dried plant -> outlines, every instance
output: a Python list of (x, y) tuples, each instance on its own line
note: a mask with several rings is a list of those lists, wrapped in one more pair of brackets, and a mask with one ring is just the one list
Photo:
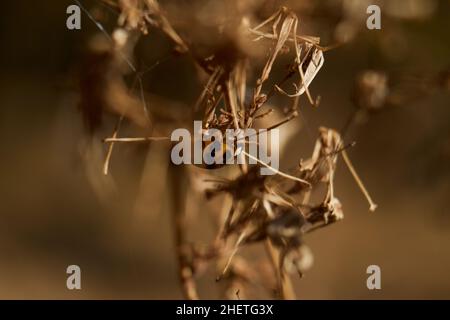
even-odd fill
[[(146, 105), (140, 75), (132, 62), (132, 52), (140, 34), (147, 34), (153, 28), (158, 29), (172, 41), (176, 52), (190, 57), (194, 65), (207, 75), (204, 88), (192, 108), (189, 119), (202, 118), (204, 130), (215, 128), (223, 132), (230, 128), (242, 130), (256, 126), (271, 130), (295, 119), (300, 114), (299, 99), (304, 93), (312, 106), (318, 106), (319, 99), (313, 97), (309, 87), (324, 64), (324, 52), (331, 47), (320, 46), (320, 38), (302, 34), (302, 25), (294, 12), (284, 6), (261, 22), (254, 13), (259, 8), (242, 5), (237, 1), (228, 2), (236, 16), (228, 22), (220, 20), (215, 26), (218, 37), (214, 42), (207, 35), (193, 31), (213, 22), (193, 16), (184, 19), (189, 22), (197, 21), (190, 32), (177, 28), (156, 0), (120, 0), (116, 1), (103, 1), (118, 11), (117, 30), (103, 39), (95, 38), (86, 60), (88, 73), (82, 76), (81, 107), (88, 126), (92, 130), (99, 126), (103, 111), (117, 115), (118, 121), (112, 135), (104, 140), (108, 147), (103, 171), (107, 174), (114, 144), (118, 142), (133, 143), (168, 139), (163, 135), (154, 134), (151, 113)], [(289, 277), (293, 271), (301, 276), (312, 266), (312, 252), (304, 243), (305, 234), (344, 219), (343, 208), (337, 196), (334, 180), (339, 158), (342, 157), (368, 201), (370, 211), (374, 211), (376, 207), (345, 152), (353, 143), (345, 144), (340, 133), (332, 129), (321, 127), (312, 155), (306, 160), (299, 160), (298, 165), (288, 172), (282, 172), (257, 159), (258, 165), (241, 164), (237, 175), (230, 170), (230, 177), (216, 177), (213, 170), (205, 171), (204, 179), (207, 186), (204, 191), (207, 199), (218, 197), (229, 200), (229, 206), (211, 215), (216, 217), (218, 235), (207, 247), (189, 243), (185, 211), (186, 191), (178, 181), (190, 178), (189, 169), (172, 165), (168, 166), (173, 198), (173, 223), (179, 267), (179, 276), (185, 297), (191, 299), (199, 298), (195, 280), (213, 263), (217, 263), (219, 270), (217, 281), (226, 282), (224, 297), (244, 299), (252, 286), (259, 286), (281, 298), (292, 299), (296, 297)], [(387, 96), (386, 78), (379, 73), (364, 74), (358, 82), (358, 94), (355, 99), (360, 108), (373, 109), (380, 108)], [(256, 243), (262, 244), (267, 253), (267, 260), (272, 266), (272, 273), (254, 272), (250, 262), (240, 253), (241, 248)], [(120, 125), (125, 119), (144, 129), (145, 136), (131, 137), (120, 137)], [(277, 94), (292, 100), (289, 108), (268, 107), (268, 101)], [(142, 95), (135, 96), (134, 87), (127, 88), (122, 77), (129, 72), (134, 72)], [(276, 82), (272, 72), (280, 58), (290, 61), (281, 80)], [(232, 156), (248, 159), (252, 157), (246, 150), (231, 150)], [(270, 176), (260, 175), (260, 166), (271, 168), (275, 174)], [(284, 114), (282, 121), (271, 121), (275, 112)], [(210, 46), (199, 46), (207, 40), (213, 42)], [(288, 81), (292, 82), (293, 90), (285, 87)], [(104, 28), (95, 21), (104, 33)]]

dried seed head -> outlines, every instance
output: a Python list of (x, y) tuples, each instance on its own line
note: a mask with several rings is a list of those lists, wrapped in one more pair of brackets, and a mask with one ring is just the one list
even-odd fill
[[(255, 123), (269, 131), (294, 119), (298, 114), (299, 97), (305, 92), (311, 104), (317, 105), (310, 93), (308, 87), (324, 63), (324, 48), (319, 46), (320, 38), (297, 34), (300, 22), (293, 12), (283, 7), (256, 27), (252, 27), (258, 1), (244, 1), (234, 0), (189, 2), (190, 10), (184, 10), (182, 4), (160, 6), (156, 0), (118, 0), (116, 5), (120, 12), (118, 27), (107, 41), (95, 42), (85, 70), (82, 91), (82, 105), (85, 116), (94, 128), (99, 124), (103, 111), (111, 112), (125, 119), (143, 127), (149, 123), (146, 105), (132, 95), (124, 80), (124, 61), (137, 73), (131, 62), (136, 34), (146, 33), (149, 26), (157, 28), (169, 38), (180, 53), (189, 52), (199, 69), (209, 76), (206, 85), (193, 109), (203, 120), (203, 129), (215, 128), (221, 130), (251, 128)], [(217, 186), (205, 192), (208, 198), (225, 192), (231, 199), (231, 209), (219, 214), (221, 227), (216, 239), (205, 251), (188, 245), (185, 239), (185, 225), (181, 210), (174, 210), (176, 221), (175, 225), (181, 281), (187, 297), (196, 298), (194, 276), (205, 270), (209, 261), (222, 258), (230, 251), (229, 244), (233, 244), (221, 276), (229, 280), (228, 296), (233, 297), (238, 287), (241, 293), (259, 276), (236, 254), (241, 247), (253, 242), (266, 242), (279, 284), (288, 278), (283, 271), (302, 273), (311, 267), (313, 259), (310, 249), (303, 244), (303, 234), (343, 218), (342, 205), (334, 194), (334, 179), (338, 155), (344, 148), (342, 139), (338, 131), (321, 127), (312, 156), (291, 174), (275, 170), (275, 176), (261, 176), (260, 166), (269, 166), (255, 158), (258, 165), (243, 164), (238, 178), (213, 179)], [(388, 93), (387, 76), (380, 72), (366, 71), (356, 81), (355, 98), (359, 107), (368, 110), (380, 109), (384, 104)], [(273, 111), (265, 112), (268, 100), (278, 92), (295, 100), (282, 121), (273, 121)], [(283, 81), (273, 83), (273, 70), (278, 66), (278, 57), (283, 54), (292, 56)], [(310, 195), (321, 185), (327, 186), (320, 204), (312, 203)], [(108, 140), (113, 145), (114, 141), (150, 141), (150, 138), (117, 138), (118, 128)], [(290, 95), (282, 88), (292, 76), (296, 76), (295, 90)], [(260, 62), (258, 75), (251, 74), (256, 63)], [(175, 200), (181, 202), (184, 195), (178, 192)], [(237, 153), (224, 147), (224, 155)], [(270, 117), (270, 126), (259, 120)], [(351, 171), (356, 176), (348, 159), (343, 156)], [(243, 148), (241, 154), (250, 157)], [(141, 100), (145, 101), (142, 88)], [(251, 78), (253, 87), (248, 86)], [(170, 16), (178, 17), (171, 21)]]
[(296, 246), (300, 244), (302, 232), (301, 228), (306, 222), (301, 212), (297, 208), (289, 207), (286, 208), (278, 207), (278, 217), (268, 222), (266, 229), (267, 234), (275, 245), (283, 246), (284, 245), (292, 245)]

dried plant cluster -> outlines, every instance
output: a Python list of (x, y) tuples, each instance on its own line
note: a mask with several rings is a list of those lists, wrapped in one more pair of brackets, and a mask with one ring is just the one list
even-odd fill
[[(294, 12), (284, 6), (262, 21), (255, 15), (257, 2), (226, 1), (233, 14), (233, 19), (187, 17), (178, 12), (182, 18), (172, 21), (156, 0), (120, 0), (104, 2), (118, 12), (117, 28), (111, 34), (105, 34), (92, 40), (83, 76), (81, 108), (90, 131), (94, 131), (100, 125), (104, 111), (117, 115), (118, 123), (112, 135), (104, 140), (108, 147), (103, 172), (108, 175), (110, 161), (114, 146), (118, 142), (142, 142), (166, 139), (164, 134), (157, 135), (153, 128), (157, 117), (151, 114), (145, 102), (140, 73), (132, 63), (133, 50), (140, 36), (158, 29), (170, 39), (177, 55), (187, 55), (206, 78), (204, 88), (189, 112), (193, 119), (203, 119), (203, 129), (215, 128), (224, 132), (227, 128), (243, 129), (264, 125), (265, 129), (271, 130), (295, 119), (300, 114), (299, 99), (303, 94), (311, 106), (318, 107), (319, 101), (310, 91), (309, 87), (324, 63), (324, 52), (330, 49), (320, 45), (320, 38), (302, 34), (302, 25)], [(358, 176), (345, 151), (353, 143), (345, 144), (339, 132), (329, 128), (321, 127), (311, 156), (304, 161), (299, 157), (298, 165), (287, 173), (276, 170), (275, 176), (261, 176), (258, 167), (268, 165), (260, 161), (258, 165), (240, 164), (238, 173), (226, 177), (213, 176), (214, 170), (205, 170), (206, 198), (210, 200), (219, 197), (229, 200), (230, 208), (225, 207), (210, 215), (215, 217), (218, 225), (217, 237), (206, 247), (188, 243), (188, 233), (184, 211), (186, 194), (181, 190), (173, 190), (174, 204), (173, 218), (181, 285), (186, 298), (193, 299), (199, 298), (195, 282), (210, 264), (216, 263), (219, 271), (217, 279), (226, 284), (225, 293), (228, 298), (247, 297), (253, 285), (265, 288), (276, 297), (290, 299), (295, 297), (289, 277), (290, 272), (301, 276), (312, 264), (312, 254), (304, 242), (304, 235), (343, 219), (343, 210), (335, 189), (334, 179), (339, 157), (344, 160), (369, 203), (372, 212), (376, 207)], [(386, 96), (386, 79), (380, 74), (368, 74), (360, 78), (358, 92), (368, 91), (355, 98), (360, 107), (371, 109), (381, 107)], [(263, 244), (273, 272), (260, 272), (240, 254), (241, 248), (254, 243)], [(120, 137), (120, 126), (126, 119), (147, 132), (144, 137)], [(272, 70), (281, 56), (290, 60), (282, 80), (275, 79)], [(290, 99), (290, 107), (268, 107), (268, 101), (277, 94)], [(188, 170), (169, 165), (173, 178), (179, 180), (181, 174), (188, 177)], [(124, 75), (133, 71), (136, 81), (131, 87), (125, 83)], [(282, 120), (273, 121), (275, 113), (282, 114)], [(134, 87), (139, 88), (140, 95), (133, 92)], [(244, 150), (239, 156), (251, 156)], [(100, 24), (96, 22), (101, 31), (106, 32)], [(174, 181), (173, 189), (179, 188)]]

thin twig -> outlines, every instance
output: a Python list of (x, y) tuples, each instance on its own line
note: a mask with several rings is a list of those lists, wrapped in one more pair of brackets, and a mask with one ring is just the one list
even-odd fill
[(372, 213), (376, 210), (377, 206), (373, 201), (370, 195), (359, 177), (350, 160), (345, 150), (342, 150), (342, 155), (345, 162), (350, 171), (358, 185), (362, 192), (366, 198), (369, 204), (369, 209)]
[(255, 157), (254, 157), (245, 151), (243, 150), (241, 150), (241, 152), (253, 160), (266, 167), (270, 170), (279, 175), (292, 180), (297, 181), (308, 186), (309, 187), (311, 187), (311, 184), (307, 181), (291, 175), (285, 173), (274, 168)]

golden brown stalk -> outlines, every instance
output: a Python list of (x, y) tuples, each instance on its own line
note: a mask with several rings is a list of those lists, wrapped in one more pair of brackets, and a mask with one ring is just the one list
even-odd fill
[[(103, 171), (104, 175), (108, 175), (109, 170), (109, 166), (114, 146), (114, 142), (113, 142), (109, 145), (108, 149), (107, 156), (106, 156), (103, 168)], [(112, 138), (117, 138), (120, 127), (123, 120), (123, 116), (121, 116), (118, 121), (116, 125), (115, 129), (113, 133)]]
[(173, 196), (172, 218), (174, 231), (174, 238), (178, 263), (178, 272), (181, 288), (185, 299), (194, 300), (198, 300), (199, 298), (194, 277), (194, 272), (189, 247), (186, 241), (186, 231), (185, 210), (186, 188), (186, 176), (184, 167), (180, 166), (170, 165), (169, 174)]
[(358, 185), (362, 192), (366, 198), (369, 204), (369, 209), (372, 213), (376, 210), (377, 206), (373, 201), (369, 193), (365, 187), (362, 181), (359, 177), (350, 160), (345, 150), (342, 150), (342, 155), (345, 162), (351, 173)]
[(288, 275), (281, 269), (279, 262), (280, 261), (279, 256), (279, 252), (274, 248), (269, 239), (265, 240), (265, 248), (268, 255), (275, 274), (277, 275), (278, 291), (282, 299), (289, 300), (295, 300), (296, 296), (290, 279)]

